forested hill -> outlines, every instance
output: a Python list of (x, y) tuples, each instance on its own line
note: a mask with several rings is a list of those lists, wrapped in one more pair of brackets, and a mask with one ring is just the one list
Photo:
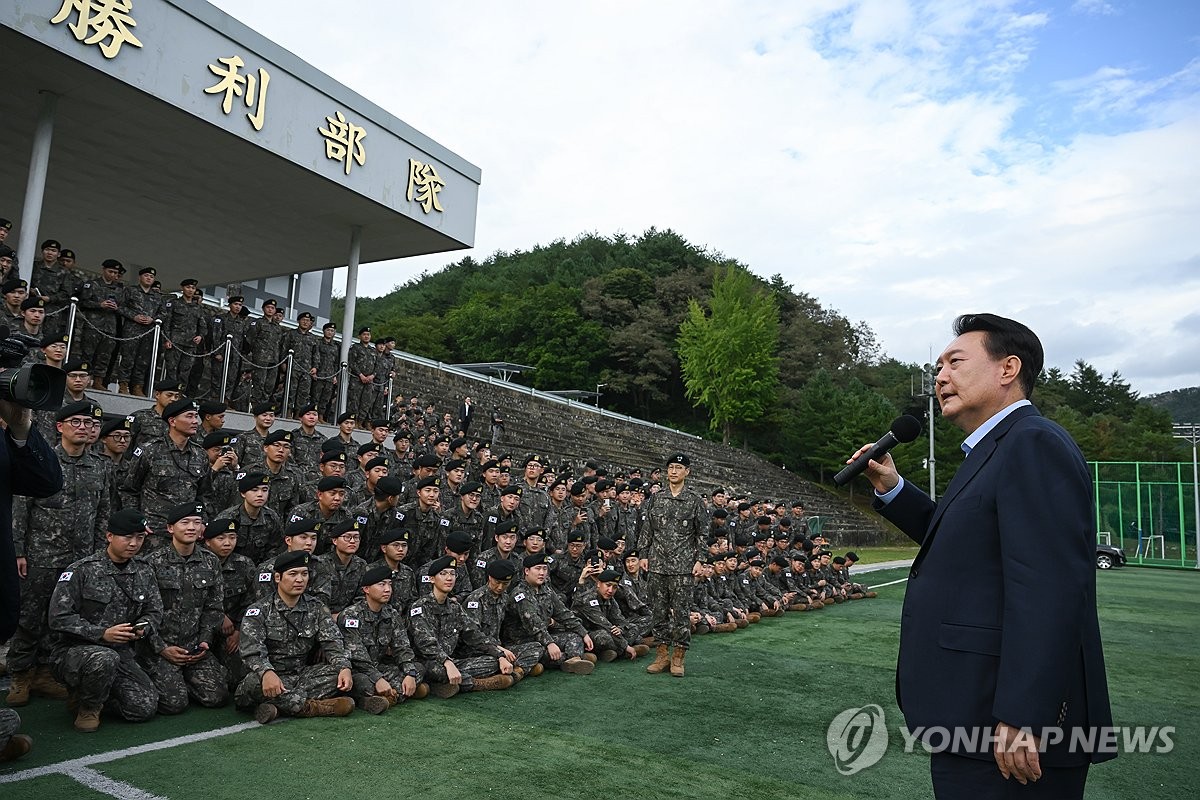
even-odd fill
[(1166, 392), (1146, 397), (1144, 401), (1157, 407), (1165, 409), (1176, 423), (1185, 424), (1200, 422), (1200, 387), (1190, 387)]
[[(917, 367), (885, 357), (868, 325), (851, 321), (777, 275), (765, 281), (735, 261), (691, 244), (672, 231), (651, 229), (639, 237), (586, 235), (512, 253), (499, 252), (480, 262), (469, 257), (411, 281), (381, 298), (358, 298), (355, 326), (370, 325), (376, 335), (395, 335), (400, 350), (449, 363), (508, 361), (531, 366), (514, 380), (544, 390), (594, 390), (603, 383), (601, 406), (696, 433), (716, 432), (806, 476), (825, 481), (862, 442), (875, 440), (900, 411), (924, 417), (925, 401), (912, 396)], [(1178, 456), (1167, 412), (1141, 401), (1117, 372), (1107, 378), (1081, 360), (1070, 374), (1049, 368), (1041, 377), (1035, 400), (1045, 413), (1068, 428), (1091, 460), (1175, 460)], [(961, 458), (961, 434), (938, 415), (935, 419), (937, 478), (943, 489)], [(919, 442), (893, 452), (902, 471), (921, 482), (929, 446)], [(341, 319), (342, 302), (335, 299), (333, 319)]]

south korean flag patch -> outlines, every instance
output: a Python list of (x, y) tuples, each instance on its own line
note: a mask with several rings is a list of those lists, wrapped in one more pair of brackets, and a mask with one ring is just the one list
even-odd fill
[(466, 604), (468, 609), (478, 609), (480, 605), (478, 601), (470, 601)]
[(272, 573), (268, 572), (261, 572), (258, 577), (259, 582), (270, 582), (272, 579)]
[(590, 600), (589, 601), (589, 605), (594, 607), (598, 607), (599, 603), (598, 599), (592, 599)]
[(343, 622), (345, 626), (343, 627), (356, 629), (359, 628), (359, 620), (354, 618), (345, 618)]
[(422, 575), (421, 578), (421, 582), (424, 583), (431, 583), (431, 577), (427, 575)]
[(73, 571), (63, 571), (58, 580), (60, 582), (68, 582), (72, 579)]
[(260, 609), (252, 607), (247, 609), (245, 616), (247, 617), (260, 616)]
[(526, 597), (525, 593), (521, 592), (517, 594), (513, 597), (514, 602), (519, 602), (525, 599)]
[(414, 617), (423, 614), (423, 608), (419, 606), (415, 606), (410, 609), (410, 617)]
[(487, 565), (487, 560), (480, 559), (475, 562), (475, 567), (482, 569), (486, 569)]

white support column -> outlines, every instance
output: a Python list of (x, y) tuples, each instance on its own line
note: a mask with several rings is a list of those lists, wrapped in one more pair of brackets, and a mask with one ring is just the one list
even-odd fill
[[(351, 229), (350, 251), (347, 267), (344, 314), (341, 329), (342, 336), (340, 354), (340, 363), (347, 363), (351, 344), (354, 340), (353, 326), (356, 308), (356, 296), (362, 236), (362, 226), (354, 225)], [(348, 386), (339, 391), (339, 396), (347, 396)], [(339, 402), (339, 415), (345, 412), (344, 404)], [(346, 380), (351, 380), (348, 372)]]
[(20, 266), (20, 276), (27, 281), (31, 280), (33, 263), (40, 253), (37, 249), (41, 215), (45, 189), (58, 94), (43, 90), (41, 107), (34, 135), (19, 235), (18, 257)]

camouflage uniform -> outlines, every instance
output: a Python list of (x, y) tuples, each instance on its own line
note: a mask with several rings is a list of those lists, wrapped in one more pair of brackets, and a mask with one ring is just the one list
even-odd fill
[(635, 644), (649, 634), (652, 626), (652, 612), (646, 601), (648, 594), (645, 588), (645, 579), (635, 580), (626, 573), (620, 579), (615, 598), (628, 625), (626, 638)]
[[(256, 598), (258, 572), (255, 563), (245, 556), (235, 552), (220, 563), (223, 589), (223, 603), (224, 613), (235, 626), (240, 622), (246, 609)], [(218, 631), (215, 643), (212, 648), (217, 659), (227, 671), (229, 680), (227, 685), (236, 686), (245, 675), (245, 668), (241, 661), (240, 654), (236, 648), (231, 654), (227, 650), (227, 638)]]
[(405, 623), (405, 613), (387, 604), (377, 612), (371, 610), (364, 597), (344, 609), (338, 621), (351, 664), (353, 685), (351, 694), (357, 700), (376, 694), (375, 685), (382, 677), (398, 692), (405, 677), (412, 677), (418, 684), (424, 679), (425, 671), (410, 642)]
[[(276, 585), (273, 578), (276, 555), (268, 558), (256, 566), (256, 575), (255, 602), (260, 602), (265, 599), (276, 594)], [(309, 564), (309, 581), (303, 596), (314, 598), (324, 607), (324, 598), (329, 596), (329, 582), (332, 575), (328, 572), (318, 572), (314, 564), (316, 557), (311, 557)]]
[[(205, 451), (191, 440), (186, 441), (181, 449), (169, 437), (133, 449), (130, 467), (120, 491), (123, 507), (140, 509), (146, 517), (147, 523), (155, 534), (166, 534), (166, 510), (173, 506), (198, 501), (200, 479), (211, 470)], [(155, 549), (165, 543), (161, 536), (147, 537), (146, 546)]]
[(381, 352), (377, 350), (375, 356), (375, 366), (374, 371), (376, 378), (372, 387), (373, 391), (372, 403), (370, 407), (371, 419), (383, 418), (388, 416), (387, 400), (389, 382), (393, 376), (395, 369), (395, 358), (388, 348)]
[(514, 512), (508, 513), (497, 505), (489, 508), (484, 514), (483, 534), (479, 544), (479, 549), (494, 549), (496, 542), (495, 532), (498, 527), (515, 519), (518, 525), (518, 531), (523, 530), (520, 526), (519, 515), (520, 504)]
[(370, 418), (368, 398), (372, 398), (374, 387), (372, 383), (362, 384), (359, 374), (372, 375), (376, 368), (375, 349), (371, 344), (364, 345), (359, 341), (352, 344), (347, 357), (348, 369), (348, 390), (346, 410), (357, 415), (359, 420), (366, 420)]
[(314, 591), (314, 595), (323, 602), (332, 613), (338, 614), (360, 594), (360, 579), (367, 573), (368, 565), (364, 560), (356, 555), (352, 555), (347, 563), (343, 564), (332, 550), (322, 555), (313, 557), (309, 570), (314, 576), (314, 582), (319, 588)]
[(320, 509), (319, 500), (314, 499), (299, 505), (293, 505), (286, 519), (287, 523), (303, 519), (314, 519), (320, 521), (320, 526), (317, 531), (318, 539), (315, 554), (323, 554), (329, 551), (331, 546), (331, 529), (340, 523), (356, 519), (344, 504), (331, 512), (328, 516)]
[(316, 360), (316, 341), (319, 337), (310, 330), (305, 332), (298, 328), (285, 330), (280, 347), (281, 356), (285, 356), (290, 349), (292, 353), (292, 370), (288, 403), (289, 408), (283, 410), (286, 415), (309, 403), (312, 392), (312, 377), (310, 371)]
[(519, 642), (537, 642), (547, 649), (550, 644), (556, 644), (562, 652), (563, 657), (561, 662), (548, 662), (557, 666), (568, 659), (582, 657), (584, 650), (583, 638), (587, 632), (580, 620), (565, 604), (560, 596), (547, 583), (537, 588), (522, 581), (510, 590), (512, 602), (511, 609), (504, 622), (504, 640)]
[(359, 552), (364, 554), (364, 559), (375, 560), (379, 554), (379, 540), (385, 531), (403, 527), (405, 515), (396, 508), (387, 506), (381, 508), (372, 500), (352, 508), (350, 512), (355, 518), (366, 521), (361, 523), (361, 533), (362, 539)]
[(225, 352), (223, 348), (213, 355), (209, 367), (209, 384), (206, 388), (212, 396), (218, 396), (223, 373), (227, 375), (226, 397), (231, 399), (239, 394), (236, 390), (241, 380), (242, 365), (241, 356), (245, 343), (245, 337), (250, 321), (246, 318), (226, 312), (212, 317), (210, 324), (209, 350), (224, 344), (227, 335), (232, 335), (228, 370), (225, 369), (224, 358)]
[(569, 551), (565, 550), (554, 556), (550, 574), (550, 582), (566, 603), (570, 603), (574, 593), (577, 589), (579, 579), (587, 562), (582, 553), (578, 559), (571, 559)]
[(302, 504), (308, 499), (304, 494), (306, 482), (303, 472), (288, 462), (284, 462), (277, 473), (272, 471), (269, 465), (264, 466), (263, 471), (270, 477), (270, 489), (267, 505), (275, 511), (282, 520), (290, 518), (295, 507)]
[(269, 400), (273, 396), (278, 374), (278, 363), (282, 358), (281, 345), (285, 331), (280, 324), (271, 319), (253, 319), (246, 328), (245, 344), (250, 353), (249, 360), (260, 366), (251, 368), (253, 375), (252, 402), (256, 403)]
[[(315, 471), (318, 467), (322, 453), (321, 447), (326, 437), (315, 429), (312, 435), (304, 434), (303, 427), (299, 426), (292, 431), (292, 449), (290, 458), (291, 462), (309, 472)], [(296, 405), (297, 410), (305, 404), (301, 403)]]
[(9, 708), (0, 708), (0, 751), (3, 751), (8, 744), (13, 735), (19, 732), (21, 724), (21, 719), (17, 712)]
[(240, 497), (237, 484), (237, 475), (242, 472), (226, 466), (216, 471), (208, 469), (198, 483), (198, 498), (205, 508), (205, 514), (208, 519), (213, 519), (223, 510), (234, 504)]
[(143, 325), (136, 322), (134, 317), (143, 314), (152, 319), (158, 318), (161, 296), (155, 291), (144, 291), (138, 283), (126, 288), (121, 305), (120, 313), (124, 320), (123, 333), (126, 338), (142, 335), (138, 338), (122, 342), (120, 346), (120, 361), (116, 377), (120, 383), (132, 383), (136, 386), (146, 386), (151, 370), (151, 356), (153, 348), (153, 322)]
[[(593, 581), (589, 586), (582, 587), (574, 594), (570, 608), (578, 617), (592, 639), (595, 652), (610, 650), (616, 652), (619, 657), (625, 655), (626, 648), (635, 642), (630, 624), (622, 614), (615, 597), (606, 600), (600, 597), (596, 590), (596, 585)], [(611, 630), (614, 626), (620, 629), (620, 634), (614, 634)]]
[(456, 502), (448, 512), (442, 512), (443, 519), (447, 520), (448, 524), (441, 527), (438, 544), (439, 552), (444, 551), (446, 538), (451, 531), (462, 531), (471, 536), (473, 543), (471, 547), (469, 560), (473, 560), (474, 555), (480, 551), (484, 527), (484, 515), (477, 510), (464, 514), (461, 504)]
[(76, 337), (72, 347), (73, 354), (89, 363), (91, 377), (104, 379), (119, 344), (114, 340), (119, 331), (120, 311), (102, 308), (101, 303), (106, 300), (113, 300), (119, 305), (127, 289), (120, 281), (109, 284), (101, 280), (85, 280), (78, 288), (77, 296), (86, 322), (76, 320)]
[(45, 309), (46, 315), (41, 331), (46, 334), (66, 331), (68, 320), (67, 308), (76, 289), (86, 278), (83, 274), (73, 269), (64, 269), (59, 262), (53, 268), (49, 268), (39, 259), (34, 265), (29, 283), (31, 297), (35, 289), (46, 298)]
[(653, 635), (658, 645), (673, 644), (686, 649), (690, 642), (690, 624), (687, 610), (692, 605), (694, 582), (692, 575), (693, 567), (704, 551), (707, 517), (699, 495), (685, 486), (675, 497), (669, 489), (650, 495), (642, 505), (636, 535), (640, 550), (648, 560), (650, 603), (653, 613)]
[[(195, 364), (194, 354), (202, 351), (208, 332), (208, 324), (202, 306), (198, 301), (188, 302), (181, 297), (170, 297), (162, 305), (161, 312), (163, 320), (163, 336), (172, 343), (172, 347), (165, 350), (165, 363), (167, 373), (190, 385), (189, 377)], [(202, 337), (199, 345), (193, 343), (192, 339), (197, 336)]]
[(133, 422), (131, 443), (127, 452), (130, 453), (139, 446), (154, 441), (160, 441), (168, 437), (169, 426), (161, 416), (161, 412), (152, 406), (135, 411), (131, 416)]
[(522, 559), (514, 550), (507, 556), (502, 555), (495, 546), (480, 553), (470, 560), (474, 586), (486, 586), (486, 568), (490, 563), (507, 558), (515, 566), (518, 575), (522, 574), (523, 563)]
[[(397, 568), (393, 570), (391, 576), (393, 591), (389, 605), (406, 614), (414, 600), (418, 597), (417, 582), (414, 570), (406, 564), (402, 562), (397, 564)], [(369, 566), (386, 565), (387, 561), (381, 558)]]
[(536, 486), (531, 486), (523, 481), (517, 485), (522, 489), (521, 501), (515, 513), (520, 521), (521, 530), (540, 528), (548, 530), (550, 521), (550, 509), (551, 503), (549, 495), (546, 490)]
[(423, 564), (438, 557), (437, 542), (443, 538), (442, 531), (449, 532), (449, 520), (440, 517), (436, 510), (421, 511), (419, 500), (400, 506), (396, 509), (403, 517), (400, 522), (411, 531), (410, 547), (408, 559), (411, 563)]
[(552, 501), (547, 513), (546, 530), (546, 543), (548, 552), (557, 553), (566, 551), (568, 534), (572, 531), (575, 510), (571, 503), (565, 502), (561, 505), (556, 505)]
[(148, 637), (155, 635), (163, 614), (162, 602), (152, 568), (137, 557), (123, 564), (115, 564), (103, 550), (75, 562), (59, 577), (52, 596), (49, 611), (49, 626), (55, 635), (52, 641), (52, 667), (57, 678), (75, 692), (81, 709), (100, 709), (104, 707), (130, 721), (146, 721), (155, 715), (160, 693), (151, 678), (140, 666), (130, 643), (112, 644), (103, 640), (104, 631), (116, 624), (150, 622)]
[(322, 335), (316, 343), (314, 365), (317, 369), (317, 375), (313, 381), (313, 400), (322, 419), (329, 420), (336, 417), (337, 387), (332, 376), (336, 374), (340, 367), (340, 344), (332, 340), (327, 340)]
[(45, 650), (48, 606), (58, 578), (68, 565), (95, 552), (105, 544), (105, 525), (111, 512), (112, 477), (99, 456), (86, 451), (78, 457), (68, 455), (61, 444), (54, 447), (63, 476), (63, 490), (49, 497), (40, 499), (18, 495), (13, 498), (12, 534), (16, 557), (27, 559), (27, 573), (21, 584), (21, 602), (18, 627), (11, 640), (8, 661), (10, 671), (16, 673), (32, 669), (37, 665), (39, 649)]
[[(447, 683), (448, 679), (444, 661), (451, 660), (462, 674), (461, 691), (471, 691), (475, 678), (483, 678), (498, 674), (500, 670), (498, 659), (504, 655), (499, 642), (483, 633), (465, 613), (458, 600), (450, 596), (444, 603), (438, 603), (434, 595), (429, 593), (415, 600), (408, 611), (409, 637), (418, 659), (423, 662), (428, 683)], [(452, 657), (462, 643), (486, 654), (459, 658)]]
[(283, 534), (284, 526), (278, 514), (266, 505), (261, 508), (257, 518), (252, 518), (246, 513), (244, 503), (239, 503), (220, 512), (217, 516), (223, 519), (233, 519), (237, 522), (238, 537), (234, 552), (246, 556), (253, 564), (279, 554), (284, 549)]
[[(456, 569), (456, 581), (455, 586), (450, 595), (461, 601), (479, 585), (473, 577), (469, 560), (460, 560)], [(432, 580), (428, 574), (428, 568), (432, 565), (434, 558), (420, 566), (416, 572), (419, 584), (417, 592), (421, 595), (426, 595), (432, 593), (433, 587)]]
[[(235, 700), (238, 709), (251, 709), (264, 702), (274, 705), (284, 714), (297, 715), (308, 701), (332, 698), (339, 694), (337, 679), (339, 672), (350, 667), (341, 635), (324, 605), (306, 591), (290, 609), (276, 592), (248, 607), (241, 621), (240, 654), (248, 673), (236, 689)], [(286, 690), (276, 698), (266, 698), (262, 690), (262, 679), (267, 671), (275, 671)], [(310, 664), (310, 655), (319, 648), (324, 662)]]
[[(546, 649), (538, 642), (512, 643), (505, 642), (501, 635), (502, 626), (511, 604), (511, 597), (506, 591), (498, 595), (491, 592), (486, 584), (473, 591), (464, 598), (463, 603), (466, 615), (490, 638), (499, 641), (516, 656), (516, 665), (527, 673), (542, 659)], [(465, 656), (482, 654), (460, 644), (459, 651)]]
[[(204, 547), (196, 547), (191, 555), (183, 556), (171, 545), (159, 549), (144, 559), (154, 572), (164, 609), (162, 623), (146, 640), (149, 646), (140, 648), (142, 662), (159, 691), (158, 713), (175, 714), (185, 711), (190, 697), (202, 706), (211, 708), (223, 706), (229, 701), (228, 673), (214, 653), (224, 616), (222, 572), (218, 557)], [(209, 650), (199, 662), (180, 667), (171, 663), (159, 654), (170, 644), (190, 651), (202, 643), (207, 643)]]

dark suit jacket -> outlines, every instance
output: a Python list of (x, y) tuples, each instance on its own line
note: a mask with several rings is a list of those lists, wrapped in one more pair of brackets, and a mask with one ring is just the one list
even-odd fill
[[(910, 730), (931, 726), (991, 728), (998, 721), (1038, 731), (1047, 726), (1110, 726), (1112, 722), (1095, 601), (1095, 526), (1091, 476), (1080, 450), (1064, 430), (1027, 405), (1009, 414), (972, 449), (938, 504), (908, 481), (892, 503), (875, 507), (921, 546), (910, 572), (903, 611), (897, 674), (897, 698)], [(1041, 763), (1052, 766), (1105, 760), (1114, 754), (1069, 753), (1066, 742), (1046, 749)], [(990, 759), (990, 752), (973, 754)]]
[(48, 497), (62, 490), (64, 481), (58, 457), (36, 428), (31, 428), (25, 448), (17, 448), (7, 430), (0, 436), (0, 643), (6, 642), (16, 630), (20, 604), (20, 588), (12, 535), (12, 495), (22, 495), (40, 498)]
[(465, 432), (469, 430), (473, 417), (475, 406), (474, 402), (469, 406), (463, 402), (459, 407), (458, 420), (460, 429)]

